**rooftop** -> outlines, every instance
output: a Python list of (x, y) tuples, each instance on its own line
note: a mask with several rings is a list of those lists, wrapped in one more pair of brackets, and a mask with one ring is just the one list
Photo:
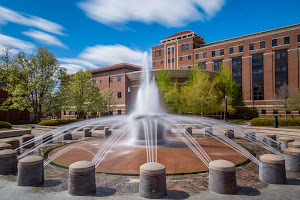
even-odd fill
[(138, 71), (142, 69), (142, 67), (132, 64), (124, 62), (122, 63), (116, 64), (102, 67), (90, 70), (93, 73), (105, 71), (112, 70), (114, 70), (122, 68), (128, 68)]

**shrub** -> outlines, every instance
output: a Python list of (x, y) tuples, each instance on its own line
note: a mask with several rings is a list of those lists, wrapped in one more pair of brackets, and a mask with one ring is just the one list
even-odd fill
[(12, 124), (8, 123), (10, 122), (0, 121), (0, 128), (4, 128), (11, 129), (12, 128)]
[(68, 124), (72, 123), (77, 122), (80, 120), (78, 119), (58, 119), (56, 120), (45, 120), (41, 121), (38, 125), (45, 126), (59, 126)]
[[(300, 118), (298, 117), (291, 117), (287, 118), (278, 118), (278, 126), (300, 126)], [(255, 118), (250, 121), (250, 124), (253, 126), (273, 126), (273, 119), (272, 117), (268, 117), (262, 118), (264, 117), (258, 117), (260, 118)]]
[(257, 118), (259, 116), (258, 112), (256, 108), (242, 107), (236, 107), (234, 113), (229, 115), (229, 118), (232, 119), (250, 119)]

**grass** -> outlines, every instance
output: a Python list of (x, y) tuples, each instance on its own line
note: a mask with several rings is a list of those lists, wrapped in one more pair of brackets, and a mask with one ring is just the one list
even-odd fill
[(228, 121), (231, 123), (239, 124), (251, 121), (247, 119), (229, 119)]

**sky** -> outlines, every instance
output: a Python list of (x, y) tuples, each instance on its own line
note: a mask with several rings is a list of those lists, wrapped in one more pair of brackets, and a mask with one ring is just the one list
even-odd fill
[(287, 0), (283, 1), (277, 0), (212, 0), (53, 0), (49, 1), (41, 0), (0, 0), (0, 51), (6, 44), (13, 45), (13, 52), (23, 51), (29, 53), (35, 52), (38, 46), (45, 46), (54, 53), (62, 67), (66, 67), (69, 73), (74, 73), (81, 69), (86, 70), (123, 62), (139, 65), (145, 65), (145, 52), (148, 52), (148, 62), (151, 69), (151, 47), (159, 44), (160, 40), (183, 30), (192, 30), (204, 38), (206, 42), (211, 42), (261, 31), (293, 24), (300, 23), (300, 0)]

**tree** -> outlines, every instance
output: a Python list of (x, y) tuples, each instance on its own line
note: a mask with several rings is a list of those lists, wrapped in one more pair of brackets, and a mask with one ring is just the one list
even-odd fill
[(53, 52), (49, 51), (46, 47), (38, 47), (37, 52), (30, 55), (25, 55), (25, 53), (20, 51), (14, 58), (13, 61), (8, 68), (7, 81), (5, 88), (9, 95), (6, 101), (2, 106), (11, 109), (28, 110), (33, 113), (35, 122), (39, 122), (43, 114), (43, 110), (46, 105), (47, 107), (47, 101), (55, 91), (60, 81), (60, 78), (66, 75), (66, 69), (59, 66), (58, 61), (55, 56)]
[(65, 108), (71, 111), (75, 111), (77, 118), (84, 118), (87, 112), (99, 112), (104, 115), (112, 111), (114, 107), (116, 102), (114, 101), (113, 94), (110, 90), (105, 92), (101, 93), (98, 87), (94, 83), (94, 79), (92, 78), (92, 74), (89, 70), (85, 71), (85, 72), (81, 70), (71, 76), (70, 81), (65, 94), (67, 98)]
[(288, 85), (286, 84), (282, 85), (281, 87), (276, 90), (276, 98), (278, 101), (277, 100), (278, 105), (283, 107), (285, 112), (285, 118), (287, 118), (287, 114), (286, 114), (288, 107), (289, 91)]
[(291, 110), (296, 110), (300, 111), (300, 91), (298, 90), (299, 91), (290, 92), (289, 99), (287, 101), (287, 108)]

